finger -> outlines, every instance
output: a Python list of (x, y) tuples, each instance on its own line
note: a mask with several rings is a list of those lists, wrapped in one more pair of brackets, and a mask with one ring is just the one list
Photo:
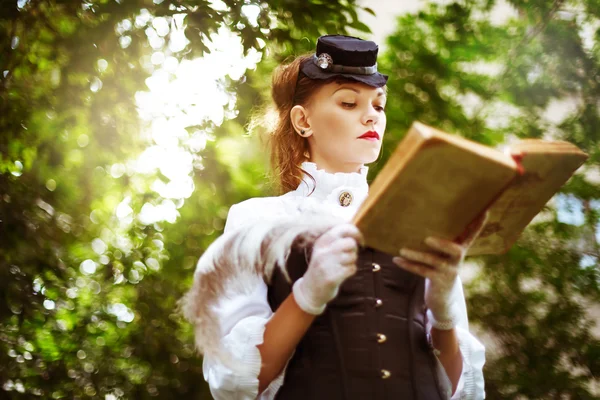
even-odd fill
[(336, 257), (337, 261), (341, 264), (347, 265), (348, 264), (356, 264), (358, 257), (356, 253), (344, 252), (342, 253), (341, 253)]
[(328, 235), (336, 237), (345, 236), (350, 235), (354, 233), (359, 233), (358, 228), (351, 224), (345, 223), (341, 224), (338, 224), (329, 229), (326, 233)]
[(346, 279), (351, 276), (355, 274), (357, 271), (357, 269), (356, 264), (353, 264), (349, 265), (345, 265), (345, 267), (343, 269), (343, 275), (344, 279)]
[(437, 269), (445, 269), (449, 268), (452, 264), (450, 260), (431, 253), (422, 252), (404, 248), (399, 251), (400, 255), (408, 260), (428, 265)]
[(461, 245), (452, 241), (441, 238), (435, 237), (428, 237), (424, 240), (426, 245), (448, 257), (451, 261), (456, 262), (460, 261), (463, 255), (464, 249)]
[(349, 252), (354, 253), (358, 252), (358, 243), (352, 238), (347, 237), (338, 239), (331, 244), (330, 250), (334, 252)]
[(364, 239), (362, 234), (356, 226), (352, 224), (341, 224), (332, 228), (329, 232), (336, 237), (347, 237), (352, 238), (358, 243), (362, 245), (364, 243)]
[(349, 229), (348, 226), (350, 224), (339, 224), (332, 227), (319, 237), (318, 241), (324, 245), (328, 245), (332, 243), (347, 233)]
[(479, 235), (483, 229), (489, 217), (489, 211), (487, 211), (478, 217), (470, 224), (468, 228), (468, 232), (465, 238), (461, 243), (464, 246), (468, 248), (476, 239)]
[(409, 261), (401, 257), (395, 257), (391, 260), (397, 265), (407, 271), (413, 273), (422, 277), (431, 279), (435, 276), (435, 271), (431, 268), (426, 265), (414, 262)]

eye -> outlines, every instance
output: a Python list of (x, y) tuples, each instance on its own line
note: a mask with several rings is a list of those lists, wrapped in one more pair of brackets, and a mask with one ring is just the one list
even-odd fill
[(342, 107), (350, 109), (354, 108), (356, 105), (356, 103), (342, 102)]
[(374, 109), (377, 110), (379, 112), (383, 112), (385, 110), (384, 106), (376, 105), (375, 104)]

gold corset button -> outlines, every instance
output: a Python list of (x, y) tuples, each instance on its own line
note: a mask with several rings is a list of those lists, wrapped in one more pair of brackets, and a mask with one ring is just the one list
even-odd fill
[(381, 372), (381, 377), (382, 379), (386, 379), (390, 377), (391, 376), (391, 372), (389, 370), (383, 369), (379, 372)]
[(381, 344), (382, 343), (386, 342), (387, 338), (385, 334), (379, 333), (377, 333), (377, 342)]
[(377, 272), (381, 270), (381, 266), (380, 265), (376, 263), (372, 263), (372, 270), (373, 272)]
[(344, 191), (340, 193), (339, 198), (339, 202), (342, 207), (346, 207), (350, 205), (352, 203), (353, 197), (351, 193), (347, 191)]
[(375, 302), (375, 307), (377, 308), (382, 306), (383, 302), (381, 299), (376, 299)]

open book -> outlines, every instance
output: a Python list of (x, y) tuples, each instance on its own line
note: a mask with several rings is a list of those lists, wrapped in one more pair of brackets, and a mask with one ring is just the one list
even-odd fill
[(369, 195), (355, 215), (353, 222), (364, 235), (367, 246), (395, 255), (402, 246), (425, 251), (429, 249), (423, 242), (427, 236), (435, 236), (452, 240), (460, 240), (467, 227), (478, 215), (489, 209), (489, 218), (480, 235), (469, 250), (469, 255), (500, 254), (508, 250), (524, 229), (558, 190), (589, 156), (568, 142), (531, 139), (519, 141), (503, 152), (455, 135), (451, 135), (419, 123), (415, 122), (370, 187)]

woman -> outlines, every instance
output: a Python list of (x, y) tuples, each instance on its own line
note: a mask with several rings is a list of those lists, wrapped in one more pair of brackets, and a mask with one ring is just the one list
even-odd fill
[(183, 301), (185, 316), (196, 325), (196, 342), (204, 357), (204, 375), (215, 399), (405, 399), (483, 398), (484, 347), (469, 333), (465, 302), (458, 270), (468, 248), (485, 222), (485, 216), (476, 221), (462, 244), (436, 238), (427, 238), (428, 253), (401, 248), (396, 256), (361, 247), (362, 236), (356, 227), (348, 223), (368, 193), (366, 165), (377, 159), (386, 125), (385, 106), (387, 77), (377, 72), (377, 44), (347, 36), (332, 35), (319, 38), (315, 55), (301, 57), (275, 71), (272, 93), (280, 118), (272, 134), (272, 162), (281, 179), (282, 197), (254, 198), (231, 207), (223, 235), (209, 247), (198, 263), (192, 288)]

